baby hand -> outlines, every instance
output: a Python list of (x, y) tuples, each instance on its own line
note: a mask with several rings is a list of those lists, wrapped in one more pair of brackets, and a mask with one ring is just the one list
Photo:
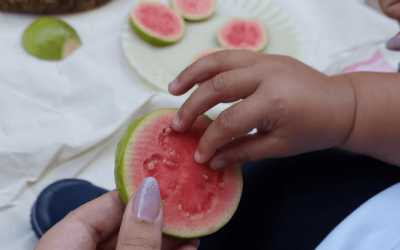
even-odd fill
[[(261, 159), (268, 157), (280, 157), (333, 147), (343, 142), (349, 133), (354, 122), (355, 106), (354, 92), (350, 82), (344, 75), (336, 78), (331, 78), (294, 59), (283, 56), (262, 54), (244, 50), (224, 50), (199, 59), (183, 71), (169, 86), (170, 93), (174, 95), (183, 94), (196, 84), (200, 85), (191, 95), (182, 106), (172, 124), (175, 131), (185, 131), (193, 124), (197, 117), (219, 103), (228, 103), (243, 99), (221, 113), (205, 132), (199, 143), (195, 158), (196, 162), (203, 163), (209, 161), (213, 168), (219, 168), (228, 164)], [(249, 135), (253, 128), (257, 128), (257, 133)]]
[[(396, 20), (400, 22), (400, 0), (379, 0), (379, 2), (381, 9), (387, 16)], [(387, 42), (387, 48), (393, 50), (400, 50), (400, 33), (398, 33), (398, 34)]]

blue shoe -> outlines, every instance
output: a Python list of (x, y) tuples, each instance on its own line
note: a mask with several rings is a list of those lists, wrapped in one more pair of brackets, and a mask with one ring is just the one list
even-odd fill
[(54, 225), (66, 216), (68, 213), (82, 205), (100, 196), (109, 191), (95, 186), (87, 181), (76, 179), (63, 179), (53, 183), (44, 189), (39, 195), (31, 210), (31, 221), (32, 227), (38, 237), (40, 238)]

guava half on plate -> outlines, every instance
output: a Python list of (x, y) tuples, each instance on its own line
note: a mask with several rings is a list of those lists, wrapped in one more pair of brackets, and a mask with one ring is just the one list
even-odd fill
[(214, 14), (216, 6), (215, 1), (216, 0), (172, 0), (171, 3), (173, 7), (185, 20), (192, 21), (201, 21), (205, 20), (209, 18)]
[(130, 15), (130, 23), (132, 28), (137, 34), (140, 37), (145, 41), (156, 46), (162, 46), (175, 43), (182, 39), (185, 31), (185, 24), (180, 15), (171, 8), (160, 3), (147, 1), (141, 1), (132, 8)]
[(268, 38), (266, 30), (263, 24), (259, 21), (255, 19), (233, 18), (227, 22), (223, 25), (220, 28), (217, 35), (217, 40), (221, 46), (227, 49), (246, 49), (251, 50), (256, 52), (260, 52), (264, 50), (268, 43)]

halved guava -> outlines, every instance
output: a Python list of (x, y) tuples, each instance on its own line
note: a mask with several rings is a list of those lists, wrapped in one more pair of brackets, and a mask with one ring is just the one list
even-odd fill
[(185, 29), (185, 24), (180, 15), (171, 8), (160, 3), (154, 2), (142, 1), (133, 7), (130, 14), (130, 23), (134, 31), (144, 40), (152, 45), (161, 46), (172, 44), (177, 42), (182, 39)]
[(205, 20), (209, 18), (214, 14), (215, 10), (215, 0), (172, 0), (172, 5), (175, 10), (185, 19), (189, 21), (201, 21)]
[(26, 51), (36, 57), (49, 60), (60, 60), (68, 56), (81, 46), (81, 40), (74, 29), (66, 23), (56, 18), (50, 17), (39, 17), (26, 29), (22, 37), (22, 44)]
[(220, 27), (217, 35), (217, 39), (220, 45), (225, 48), (232, 49), (246, 49), (258, 52), (260, 52), (264, 50), (268, 43), (268, 39), (266, 30), (263, 24), (257, 20), (253, 19), (233, 18)]
[(212, 121), (205, 115), (200, 116), (191, 128), (185, 132), (175, 132), (170, 126), (172, 119), (177, 115), (177, 109), (161, 109), (152, 112), (145, 116), (136, 120), (127, 130), (118, 144), (116, 152), (115, 169), (115, 179), (117, 188), (122, 201), (126, 204), (131, 196), (137, 190), (144, 179), (152, 175), (159, 183), (160, 192), (164, 207), (164, 224), (163, 233), (167, 236), (190, 239), (208, 235), (218, 230), (230, 220), (237, 208), (241, 196), (243, 183), (240, 164), (231, 165), (219, 170), (212, 170), (208, 163), (199, 164), (194, 161), (194, 155), (201, 137)]
[(214, 48), (210, 49), (203, 51), (195, 56), (193, 61), (199, 60), (198, 59), (214, 53), (220, 51), (224, 49), (221, 48)]

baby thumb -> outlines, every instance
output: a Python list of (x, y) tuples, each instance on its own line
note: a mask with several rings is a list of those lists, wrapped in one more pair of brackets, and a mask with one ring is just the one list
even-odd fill
[(160, 250), (162, 242), (163, 212), (158, 183), (153, 177), (148, 177), (143, 181), (138, 190), (130, 199), (126, 207), (121, 225), (116, 250)]

